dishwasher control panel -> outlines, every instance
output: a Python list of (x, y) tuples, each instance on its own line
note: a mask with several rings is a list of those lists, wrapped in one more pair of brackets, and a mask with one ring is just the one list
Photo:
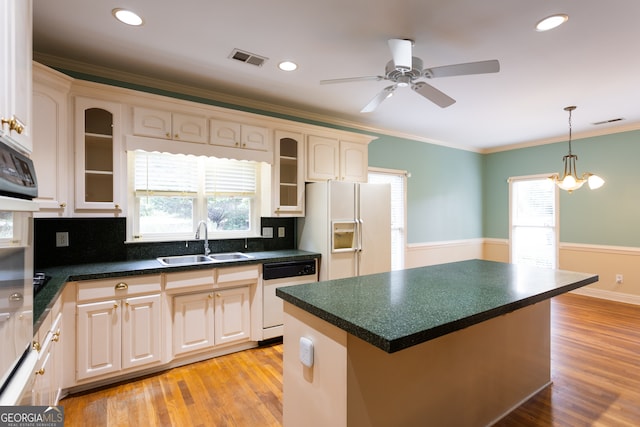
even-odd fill
[(302, 260), (290, 261), (267, 263), (263, 264), (263, 280), (269, 280), (290, 277), (294, 277), (310, 275), (316, 275), (316, 259), (311, 260)]

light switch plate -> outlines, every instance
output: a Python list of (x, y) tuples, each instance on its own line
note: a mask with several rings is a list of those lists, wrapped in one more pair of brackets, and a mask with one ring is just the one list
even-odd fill
[(273, 227), (263, 227), (262, 230), (262, 237), (267, 238), (273, 238)]

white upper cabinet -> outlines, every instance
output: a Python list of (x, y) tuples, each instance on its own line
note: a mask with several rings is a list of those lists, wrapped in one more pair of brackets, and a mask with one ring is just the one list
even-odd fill
[(0, 136), (9, 141), (18, 148), (29, 154), (32, 150), (32, 0), (3, 0), (0, 5), (0, 117), (1, 121)]
[(263, 151), (271, 151), (271, 147), (269, 135), (269, 130), (265, 127), (243, 124), (225, 120), (211, 119), (210, 124), (211, 130), (209, 143), (214, 145)]
[(117, 214), (122, 210), (122, 204), (120, 198), (120, 183), (124, 176), (121, 172), (120, 160), (122, 151), (121, 140), (121, 105), (117, 103), (95, 99), (76, 97), (75, 102), (76, 169), (75, 210), (91, 210), (95, 212), (105, 211)]
[(136, 135), (188, 142), (201, 143), (207, 143), (207, 121), (205, 117), (187, 114), (177, 113), (140, 107), (133, 107), (133, 133)]
[(72, 176), (69, 172), (68, 150), (68, 96), (71, 85), (71, 79), (63, 75), (38, 64), (34, 64), (33, 103), (33, 150), (31, 157), (37, 170), (38, 188), (38, 196), (36, 200), (39, 204), (40, 210), (35, 216), (63, 216), (67, 213), (69, 180)]
[(278, 216), (304, 216), (304, 137), (302, 133), (276, 130), (274, 143), (275, 147), (275, 156), (272, 191), (274, 214)]
[(341, 180), (353, 182), (367, 182), (368, 158), (368, 141), (364, 142), (355, 142), (343, 140), (331, 137), (309, 135), (307, 141), (307, 157), (306, 180), (311, 181)]

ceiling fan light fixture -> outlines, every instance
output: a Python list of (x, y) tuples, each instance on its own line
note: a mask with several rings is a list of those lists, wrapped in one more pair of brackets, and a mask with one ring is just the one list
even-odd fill
[(556, 14), (547, 17), (541, 20), (535, 25), (536, 31), (542, 32), (550, 30), (556, 28), (564, 23), (569, 19), (568, 15), (564, 14)]
[(278, 64), (278, 68), (283, 71), (295, 71), (298, 67), (298, 66), (295, 62), (289, 61), (283, 61)]
[(112, 15), (119, 21), (127, 25), (134, 26), (141, 26), (143, 23), (143, 19), (139, 15), (132, 11), (125, 9), (120, 8), (112, 9)]

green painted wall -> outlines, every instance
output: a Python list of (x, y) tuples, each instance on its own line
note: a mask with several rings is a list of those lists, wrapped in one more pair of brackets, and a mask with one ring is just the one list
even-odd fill
[[(586, 186), (570, 194), (560, 191), (560, 242), (635, 247), (640, 246), (640, 190), (636, 184), (640, 179), (640, 130), (602, 136), (581, 139), (572, 141), (572, 150), (578, 157), (577, 165), (578, 173), (591, 172), (605, 178), (606, 184), (598, 190), (591, 190)], [(568, 151), (567, 141), (560, 143), (484, 155), (483, 193), (484, 197), (483, 214), (483, 235), (488, 238), (508, 238), (508, 190), (507, 177), (561, 172), (563, 166), (562, 158)]]
[(418, 243), (477, 238), (482, 238), (482, 155), (476, 153), (439, 146), (416, 141), (380, 135), (378, 139), (369, 144), (369, 166), (406, 170), (412, 175), (407, 180), (407, 243)]

